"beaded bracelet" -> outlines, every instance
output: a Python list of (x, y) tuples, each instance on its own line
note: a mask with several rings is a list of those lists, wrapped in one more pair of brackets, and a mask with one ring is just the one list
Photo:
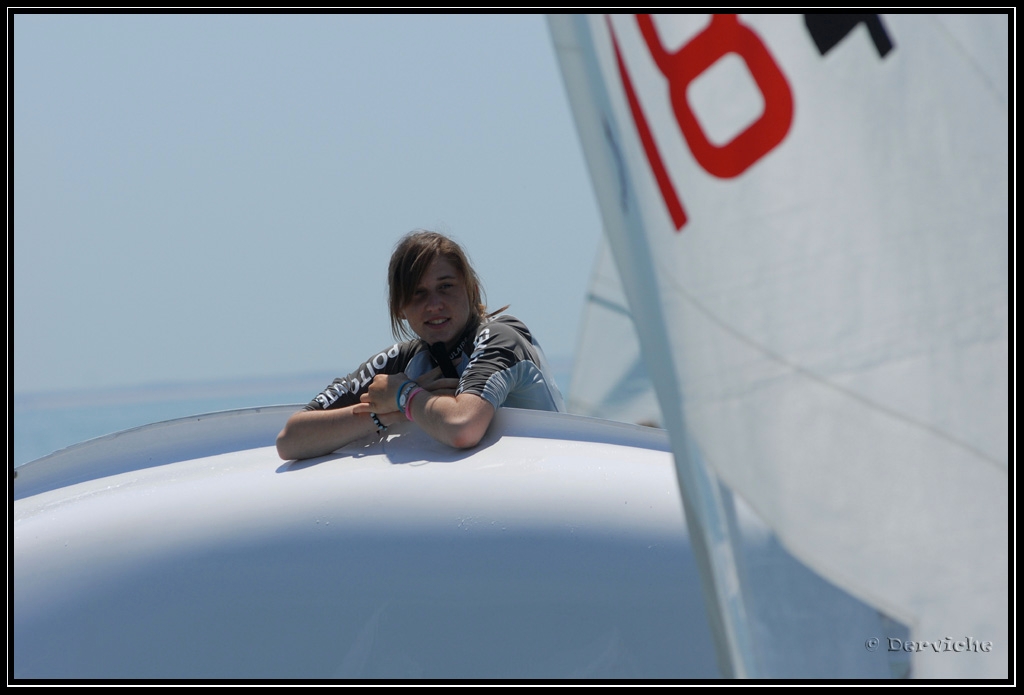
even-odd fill
[(383, 434), (388, 428), (388, 426), (384, 425), (380, 420), (376, 413), (370, 412), (370, 417), (376, 426), (378, 434)]
[(413, 421), (412, 412), (412, 402), (415, 396), (426, 389), (416, 386), (418, 387), (414, 388), (406, 399), (405, 406), (405, 415), (409, 421)]

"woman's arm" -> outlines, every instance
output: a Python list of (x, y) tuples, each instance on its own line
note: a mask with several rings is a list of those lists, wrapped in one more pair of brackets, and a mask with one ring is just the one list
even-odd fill
[(485, 434), (496, 410), (488, 401), (474, 394), (461, 394), (457, 396), (443, 396), (424, 391), (419, 393), (413, 400), (411, 407), (412, 419), (418, 426), (437, 440), (457, 448), (467, 448), (476, 446)]
[[(276, 442), (279, 456), (284, 460), (303, 459), (328, 454), (349, 443), (376, 431), (376, 427), (371, 418), (368, 410), (357, 412), (361, 404), (329, 410), (299, 411), (291, 416), (278, 436)], [(378, 417), (384, 425), (389, 426), (404, 419), (404, 414), (395, 411), (387, 413), (379, 413)]]
[[(484, 435), (495, 413), (494, 407), (482, 397), (472, 394), (451, 395), (450, 389), (443, 392), (424, 390), (413, 397), (410, 409), (413, 421), (421, 428), (437, 440), (457, 448), (468, 448), (476, 445)], [(369, 412), (379, 413), (397, 409), (396, 398), (398, 390), (406, 380), (404, 374), (375, 376), (368, 389), (361, 397), (361, 403), (353, 406), (354, 412), (368, 417)], [(441, 382), (450, 382), (456, 380), (438, 380), (434, 385), (440, 386)]]
[[(350, 406), (327, 410), (303, 410), (292, 415), (277, 438), (277, 449), (280, 457), (285, 460), (302, 459), (328, 454), (349, 443), (374, 432), (377, 428), (370, 416), (370, 409), (360, 403)], [(459, 380), (442, 377), (440, 368), (435, 368), (416, 379), (418, 384), (433, 393), (454, 395)], [(393, 392), (390, 399), (379, 403), (380, 410), (373, 411), (386, 427), (406, 419), (403, 412), (398, 411)], [(408, 379), (404, 372), (391, 376), (393, 390)]]

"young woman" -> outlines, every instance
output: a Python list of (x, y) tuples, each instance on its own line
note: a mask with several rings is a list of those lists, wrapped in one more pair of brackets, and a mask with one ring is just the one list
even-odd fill
[(418, 230), (407, 235), (397, 244), (389, 265), (389, 306), (394, 337), (417, 337), (377, 353), (347, 377), (337, 379), (287, 422), (277, 439), (278, 454), (285, 460), (308, 458), (326, 454), (374, 431), (384, 434), (388, 427), (407, 418), (439, 441), (461, 448), (476, 446), (485, 433), (498, 407), (505, 406), (560, 411), (565, 407), (540, 348), (525, 325), (510, 315), (487, 314), (478, 277), (460, 246), (440, 233)]

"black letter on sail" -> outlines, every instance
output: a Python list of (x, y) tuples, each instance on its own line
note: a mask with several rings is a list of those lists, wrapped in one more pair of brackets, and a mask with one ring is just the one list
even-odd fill
[(805, 24), (820, 53), (824, 55), (836, 45), (861, 22), (865, 24), (868, 30), (880, 57), (885, 57), (894, 46), (878, 14), (805, 14)]

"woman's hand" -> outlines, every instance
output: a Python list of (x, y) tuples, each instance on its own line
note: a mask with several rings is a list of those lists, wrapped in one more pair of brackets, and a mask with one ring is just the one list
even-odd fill
[(447, 378), (443, 377), (440, 367), (436, 367), (425, 374), (416, 380), (418, 385), (435, 395), (444, 395), (455, 396), (460, 379), (456, 378)]
[[(360, 397), (361, 402), (354, 407), (356, 413), (364, 413), (373, 412), (379, 416), (389, 413), (398, 411), (397, 397), (398, 389), (405, 383), (412, 380), (403, 372), (392, 375), (379, 374), (374, 377), (369, 386), (367, 392)], [(426, 373), (415, 381), (420, 386), (434, 395), (454, 396), (459, 382), (458, 378), (444, 378), (439, 367)]]
[(354, 412), (358, 413), (371, 412), (381, 415), (398, 411), (396, 400), (397, 392), (401, 384), (409, 380), (403, 372), (395, 375), (377, 374), (369, 385), (367, 392), (360, 396), (360, 403), (354, 406)]

